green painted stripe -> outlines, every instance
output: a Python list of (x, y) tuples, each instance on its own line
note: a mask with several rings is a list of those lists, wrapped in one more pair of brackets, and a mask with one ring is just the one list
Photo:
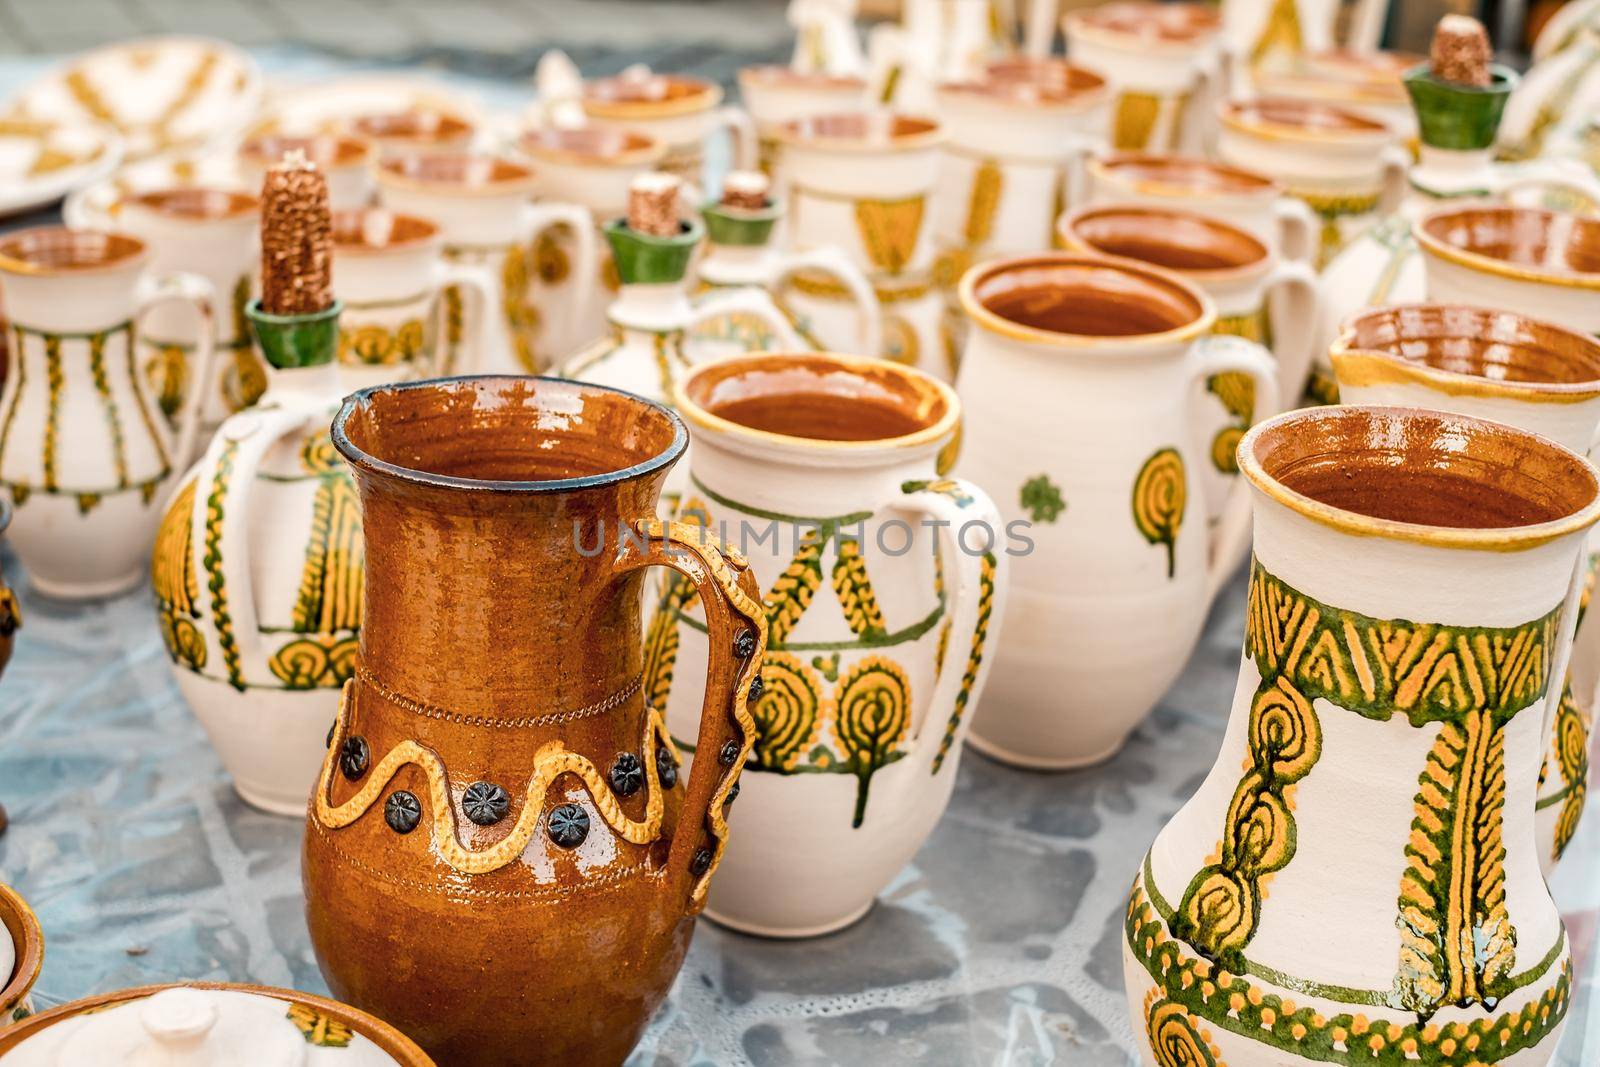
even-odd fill
[(761, 509), (742, 503), (720, 494), (706, 486), (692, 471), (690, 477), (692, 484), (714, 502), (724, 507), (731, 508), (752, 517), (807, 526), (821, 527), (827, 525), (852, 525), (864, 522), (872, 517), (875, 512), (869, 511), (855, 512), (835, 517), (823, 518), (799, 516)]
[[(945, 599), (941, 596), (939, 604), (923, 619), (899, 631), (874, 638), (863, 638), (852, 640), (809, 642), (790, 642), (769, 646), (768, 651), (837, 651), (866, 650), (887, 648), (920, 638), (935, 626), (943, 618), (946, 608)], [(707, 631), (703, 622), (677, 609), (678, 620), (703, 634)]]

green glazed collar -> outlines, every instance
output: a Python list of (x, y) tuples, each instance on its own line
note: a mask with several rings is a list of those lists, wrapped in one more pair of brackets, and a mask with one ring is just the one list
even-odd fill
[(1489, 148), (1495, 140), (1505, 106), (1519, 78), (1511, 69), (1498, 65), (1491, 66), (1491, 86), (1481, 88), (1444, 82), (1434, 77), (1426, 63), (1406, 73), (1404, 80), (1418, 118), (1421, 142), (1431, 147), (1449, 150), (1479, 150)]
[(671, 237), (658, 237), (633, 231), (622, 217), (604, 224), (604, 231), (612, 250), (619, 277), (623, 284), (664, 284), (682, 281), (693, 253), (705, 233), (705, 228), (697, 219), (683, 222), (681, 233)]
[(245, 311), (253, 327), (261, 353), (270, 366), (282, 370), (320, 366), (333, 363), (337, 354), (339, 334), (338, 325), (343, 303), (336, 300), (330, 307), (320, 312), (302, 315), (276, 315), (264, 312), (258, 299), (250, 302)]
[(782, 204), (770, 200), (764, 210), (754, 212), (741, 209), (730, 210), (717, 203), (708, 203), (701, 209), (710, 242), (717, 245), (747, 247), (763, 246), (768, 243), (775, 225), (783, 213)]

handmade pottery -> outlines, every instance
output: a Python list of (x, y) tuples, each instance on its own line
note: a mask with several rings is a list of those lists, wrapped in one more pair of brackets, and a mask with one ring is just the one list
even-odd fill
[(124, 150), (119, 135), (105, 127), (77, 125), (39, 120), (0, 117), (0, 217), (48, 206), (72, 192), (104, 180), (118, 167)]
[(379, 75), (364, 74), (275, 86), (248, 132), (252, 137), (267, 134), (297, 136), (349, 134), (352, 123), (365, 117), (409, 113), (453, 116), (480, 128), (490, 120), (473, 91), (459, 84), (447, 82), (434, 75), (408, 72)]
[(1054, 220), (1064, 206), (1075, 206), (1081, 199), (1081, 163), (1086, 154), (1102, 148), (1109, 100), (1105, 79), (1091, 71), (1060, 60), (1015, 60), (991, 64), (980, 81), (945, 85), (938, 90), (939, 112), (947, 136), (932, 208), (938, 263), (936, 274), (942, 286), (953, 287), (971, 263), (999, 255), (1018, 255), (1050, 248)]
[(790, 0), (786, 17), (796, 33), (796, 41), (790, 64), (791, 68), (802, 74), (821, 73), (836, 75), (859, 75), (865, 68), (865, 61), (855, 24), (859, 0)]
[(1332, 42), (1333, 24), (1340, 5), (1336, 0), (1225, 0), (1220, 6), (1222, 29), (1229, 50), (1251, 74), (1254, 81), (1262, 73), (1291, 66), (1308, 50), (1327, 48)]
[[(862, 112), (802, 118), (782, 125), (780, 167), (786, 178), (789, 247), (803, 253), (826, 245), (841, 248), (874, 286), (883, 312), (883, 348), (876, 354), (948, 378), (954, 373), (953, 340), (943, 326), (943, 300), (933, 280), (934, 254), (930, 202), (937, 184), (942, 130), (933, 120), (880, 112)], [(832, 280), (799, 274), (785, 303), (816, 337), (845, 348), (837, 339), (851, 337), (855, 314), (849, 291)]]
[[(16, 635), (22, 624), (20, 605), (15, 594), (0, 574), (0, 674), (4, 670), (12, 655)], [(0, 536), (4, 534), (12, 519), (13, 511), (10, 502), (0, 497)], [(3, 819), (3, 808), (0, 808), (0, 819)], [(4, 1011), (0, 1011), (1, 1019)], [(5, 968), (0, 968), (2, 974)]]
[(0, 396), (0, 480), (17, 509), (8, 537), (37, 591), (60, 599), (85, 599), (112, 595), (140, 582), (160, 514), (159, 503), (196, 445), (204, 387), (190, 390), (170, 427), (137, 366), (136, 323), (147, 311), (169, 300), (193, 304), (204, 324), (191, 368), (196, 383), (212, 382), (215, 328), (213, 289), (196, 275), (147, 276), (148, 249), (136, 237), (45, 227), (0, 237), (0, 303), (6, 308), (10, 366)]
[[(522, 133), (516, 148), (534, 163), (536, 196), (544, 201), (576, 204), (589, 210), (596, 233), (605, 221), (626, 213), (629, 187), (635, 178), (658, 167), (667, 149), (659, 141), (638, 132), (585, 129), (535, 129)], [(578, 253), (576, 235), (559, 225), (539, 233), (533, 250), (538, 283), (533, 290), (533, 302), (552, 329), (549, 351), (565, 356), (596, 340), (606, 331), (605, 306), (621, 285), (607, 245), (598, 245), (598, 283), (575, 276), (573, 262)]]
[[(1081, 209), (1061, 217), (1058, 230), (1064, 248), (1135, 259), (1178, 273), (1208, 295), (1218, 310), (1212, 333), (1244, 337), (1267, 348), (1276, 360), (1279, 393), (1276, 410), (1294, 408), (1304, 387), (1313, 357), (1311, 325), (1317, 321), (1319, 304), (1317, 277), (1305, 263), (1277, 259), (1250, 233), (1202, 215), (1161, 207), (1111, 205)], [(1196, 398), (1192, 424), (1210, 448), (1200, 474), (1207, 514), (1212, 523), (1220, 520), (1238, 471), (1235, 455), (1239, 440), (1255, 420), (1253, 383), (1248, 375), (1232, 372), (1208, 377)]]
[(1510, 308), (1584, 333), (1600, 335), (1600, 220), (1531, 208), (1474, 205), (1442, 208), (1420, 219), (1412, 230), (1423, 255), (1428, 301)]
[(759, 146), (759, 167), (778, 180), (781, 188), (782, 176), (775, 172), (781, 143), (778, 132), (782, 124), (814, 115), (853, 112), (867, 105), (867, 83), (861, 76), (801, 72), (777, 65), (743, 67), (738, 73), (741, 101), (755, 123)]
[(347, 391), (413, 378), (449, 373), (480, 349), (486, 315), (494, 306), (494, 280), (484, 270), (445, 260), (438, 226), (427, 220), (375, 208), (334, 213), (332, 230), (334, 275), (344, 310), (339, 323), (338, 355), (340, 387)]
[(868, 43), (869, 60), (868, 99), (888, 105), (903, 114), (928, 115), (936, 113), (936, 87), (944, 83), (969, 80), (979, 75), (986, 62), (1014, 51), (1014, 44), (1003, 39), (1010, 5), (995, 4), (987, 0), (904, 0), (900, 25), (881, 24), (873, 28)]
[[(927, 838), (948, 802), (970, 716), (980, 699), (1003, 611), (1008, 544), (994, 505), (979, 488), (940, 472), (961, 423), (959, 403), (952, 389), (913, 369), (859, 357), (772, 354), (725, 360), (695, 369), (678, 386), (678, 408), (694, 432), (691, 485), (677, 511), (679, 522), (702, 524), (730, 543), (744, 543), (765, 598), (769, 632), (761, 698), (750, 705), (757, 736), (741, 782), (738, 826), (709, 897), (707, 916), (736, 929), (768, 936), (798, 937), (824, 934), (857, 920)], [(651, 704), (662, 708), (679, 749), (696, 752), (699, 669), (708, 656), (703, 612), (685, 583), (669, 575), (656, 601), (648, 635), (644, 689)]]
[[(256, 195), (222, 188), (175, 187), (130, 195), (122, 201), (115, 227), (141, 240), (150, 251), (149, 269), (159, 275), (182, 271), (202, 277), (224, 302), (214, 326), (220, 368), (201, 399), (202, 430), (208, 434), (230, 414), (258, 401), (264, 387), (265, 371), (254, 351), (245, 314), (259, 257), (260, 200)], [(191, 306), (167, 305), (154, 309), (142, 319), (136, 340), (136, 362), (164, 417), (172, 421), (183, 408), (188, 391), (203, 388), (197, 374), (195, 351), (212, 324), (198, 320)], [(194, 458), (186, 454), (174, 458), (181, 468)]]
[(434, 1067), (434, 1062), (415, 1043), (381, 1020), (334, 1001), (301, 992), (257, 986), (199, 982), (138, 988), (94, 996), (44, 1011), (0, 1035), (0, 1063), (7, 1067), (88, 1067), (92, 1064), (159, 1064), (174, 1067), (215, 1067), (246, 1062), (281, 1067)]
[(260, 191), (267, 168), (293, 152), (300, 152), (322, 172), (328, 184), (330, 205), (334, 211), (360, 209), (370, 205), (374, 191), (371, 167), (374, 151), (369, 142), (355, 136), (335, 134), (305, 135), (270, 134), (253, 137), (243, 142), (237, 152), (238, 172), (245, 188), (253, 192)]
[[(657, 497), (666, 472), (688, 446), (684, 424), (660, 405), (611, 390), (549, 379), (479, 377), (406, 384), (362, 391), (348, 399), (333, 425), (333, 441), (354, 469), (366, 526), (367, 617), (356, 676), (348, 686), (307, 822), (302, 871), (312, 944), (334, 995), (387, 1019), (450, 1067), (496, 1067), (529, 1059), (620, 1065), (673, 981), (726, 842), (726, 810), (756, 735), (745, 699), (756, 696), (767, 627), (759, 587), (744, 559), (696, 529), (656, 519)], [(660, 714), (641, 691), (643, 570), (657, 564), (686, 574), (709, 612), (711, 653), (697, 747), (718, 754), (682, 774)], [(483, 1012), (485, 989), (498, 992), (497, 1011)]]
[(1536, 62), (1544, 60), (1576, 43), (1581, 37), (1584, 28), (1595, 21), (1600, 14), (1600, 0), (1570, 0), (1559, 7), (1546, 21), (1533, 42), (1532, 57)]
[(1113, 93), (1109, 142), (1114, 149), (1147, 152), (1198, 151), (1208, 144), (1212, 99), (1221, 88), (1219, 57), (1222, 24), (1213, 6), (1201, 3), (1159, 3), (1146, 0), (1121, 0), (1069, 12), (1062, 21), (1070, 60), (1107, 77)]
[[(486, 268), (498, 284), (482, 336), (482, 344), (461, 367), (466, 370), (537, 372), (557, 353), (550, 342), (568, 328), (572, 317), (591, 296), (598, 275), (596, 241), (590, 211), (576, 204), (530, 202), (538, 181), (533, 167), (506, 157), (454, 155), (422, 155), (388, 160), (379, 166), (377, 177), (382, 205), (396, 212), (428, 219), (440, 226), (446, 256), (450, 261)], [(553, 321), (543, 318), (532, 294), (539, 281), (537, 250), (540, 236), (558, 225), (566, 227), (573, 239), (572, 275), (579, 280), (568, 308)]]
[(1280, 182), (1289, 194), (1305, 202), (1320, 219), (1320, 233), (1316, 263), (1324, 266), (1341, 247), (1373, 222), (1396, 209), (1404, 190), (1409, 158), (1390, 127), (1346, 109), (1289, 99), (1263, 98), (1249, 102), (1226, 101), (1219, 109), (1218, 157), (1225, 163), (1256, 168)]
[(1574, 989), (1568, 943), (1535, 855), (1534, 794), (1551, 679), (1563, 673), (1577, 601), (1572, 580), (1586, 531), (1600, 515), (1595, 472), (1582, 457), (1543, 438), (1493, 422), (1414, 409), (1327, 407), (1286, 415), (1253, 428), (1241, 445), (1241, 469), (1254, 490), (1256, 530), (1241, 673), (1218, 760), (1197, 791), (1156, 838), (1132, 887), (1123, 946), (1127, 993), (1141, 1059), (1146, 1066), (1210, 1062), (1243, 1065), (1465, 1063), (1530, 1067), (1551, 1063)]
[[(1547, 437), (1582, 455), (1592, 452), (1600, 422), (1600, 340), (1515, 313), (1449, 305), (1412, 305), (1369, 310), (1349, 320), (1331, 349), (1333, 368), (1346, 403), (1427, 408), (1490, 419)], [(1582, 816), (1587, 793), (1594, 693), (1575, 681), (1587, 650), (1576, 647), (1559, 706), (1548, 723), (1537, 794), (1537, 834), (1540, 863), (1548, 871), (1560, 860)], [(1596, 559), (1591, 553), (1580, 598), (1580, 626), (1593, 587)]]
[(582, 107), (590, 125), (606, 130), (635, 130), (650, 135), (666, 145), (666, 153), (658, 167), (694, 183), (701, 182), (706, 139), (723, 129), (733, 138), (733, 158), (736, 169), (748, 169), (756, 165), (756, 130), (750, 115), (740, 106), (723, 104), (723, 89), (713, 82), (688, 75), (625, 72), (615, 76), (585, 82)]
[(346, 126), (349, 134), (367, 143), (380, 163), (419, 156), (468, 154), (474, 146), (477, 131), (472, 122), (462, 116), (449, 112), (413, 109), (356, 116)]
[(44, 943), (40, 924), (28, 905), (15, 890), (0, 882), (0, 1033), (12, 1023), (30, 1016), (34, 1009), (29, 995), (42, 967)]
[(1342, 108), (1389, 126), (1402, 145), (1414, 145), (1418, 131), (1415, 115), (1403, 79), (1408, 72), (1428, 63), (1428, 57), (1409, 53), (1381, 51), (1357, 52), (1341, 48), (1296, 56), (1292, 63), (1279, 69), (1257, 69), (1252, 78), (1260, 95), (1297, 100)]
[(1198, 212), (1249, 232), (1270, 250), (1286, 259), (1308, 261), (1314, 256), (1320, 236), (1315, 216), (1304, 202), (1285, 194), (1278, 182), (1257, 172), (1219, 164), (1198, 157), (1122, 153), (1090, 159), (1086, 164), (1088, 205), (1134, 203)]
[(1200, 475), (1211, 462), (1194, 420), (1196, 392), (1214, 375), (1242, 371), (1253, 379), (1257, 419), (1273, 413), (1280, 393), (1273, 361), (1264, 348), (1238, 337), (1211, 335), (1218, 311), (1205, 293), (1177, 275), (1128, 260), (1060, 253), (981, 264), (964, 276), (959, 294), (972, 326), (957, 387), (965, 410), (960, 473), (993, 494), (1008, 524), (1021, 522), (1030, 545), (1014, 559), (1004, 642), (995, 648), (996, 670), (968, 741), (981, 752), (1020, 766), (1067, 769), (1111, 756), (1177, 677), (1197, 641), (1213, 593), (1228, 578), (1250, 526), (1241, 483), (1210, 538)]
[(1581, 139), (1585, 127), (1600, 101), (1600, 22), (1591, 19), (1574, 32), (1570, 44), (1535, 62), (1527, 71), (1518, 89), (1506, 107), (1499, 138), (1500, 157), (1518, 161), (1543, 156), (1582, 155)]
[(208, 187), (255, 194), (260, 187), (246, 188), (240, 177), (236, 160), (226, 151), (204, 148), (164, 154), (121, 165), (111, 175), (70, 192), (61, 205), (62, 220), (71, 229), (114, 230), (127, 198), (136, 194), (189, 187)]

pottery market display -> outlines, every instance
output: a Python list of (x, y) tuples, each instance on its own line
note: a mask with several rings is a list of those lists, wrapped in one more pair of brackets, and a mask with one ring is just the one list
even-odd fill
[(146, 271), (150, 250), (135, 237), (45, 227), (0, 237), (0, 300), (8, 315), (9, 368), (0, 397), (0, 483), (16, 508), (8, 537), (37, 591), (61, 599), (98, 598), (122, 591), (141, 581), (165, 494), (194, 449), (200, 424), (202, 387), (188, 392), (170, 427), (137, 362), (136, 324), (145, 312), (169, 300), (192, 303), (203, 325), (191, 370), (197, 384), (212, 381), (215, 329), (214, 293), (208, 283), (193, 275), (150, 276)]
[[(746, 697), (757, 698), (767, 626), (756, 578), (743, 559), (697, 529), (656, 519), (661, 482), (688, 445), (683, 422), (661, 406), (610, 389), (550, 379), (478, 377), (396, 385), (349, 397), (332, 426), (335, 445), (354, 469), (365, 521), (366, 617), (357, 674), (348, 686), (307, 821), (303, 858), (307, 919), (319, 963), (335, 995), (391, 1022), (451, 1067), (525, 1062), (530, 1047), (552, 1062), (621, 1063), (673, 981), (727, 840), (726, 811), (756, 736)], [(689, 579), (708, 613), (711, 652), (696, 746), (716, 755), (682, 774), (664, 723), (641, 691), (644, 569), (669, 566)], [(494, 1012), (482, 1011), (484, 990), (495, 990)]]
[[(994, 506), (979, 488), (941, 473), (962, 415), (952, 389), (912, 369), (856, 357), (809, 354), (756, 356), (720, 361), (693, 371), (678, 387), (678, 408), (695, 434), (690, 486), (678, 508), (678, 521), (703, 525), (732, 544), (746, 544), (755, 577), (765, 593), (768, 638), (761, 697), (750, 704), (757, 736), (741, 782), (738, 825), (709, 898), (707, 916), (736, 929), (768, 936), (797, 937), (824, 934), (858, 920), (926, 839), (948, 803), (972, 709), (978, 705), (1000, 631), (1010, 547)], [(663, 709), (678, 746), (709, 762), (713, 754), (696, 745), (697, 681), (708, 654), (703, 612), (685, 582), (669, 577), (655, 603), (648, 636), (644, 688), (650, 703)]]
[(756, 125), (759, 147), (758, 159), (761, 169), (782, 180), (774, 170), (780, 153), (779, 128), (785, 123), (813, 115), (851, 112), (868, 105), (866, 81), (860, 76), (800, 72), (789, 67), (763, 65), (742, 68), (738, 75), (741, 101)]
[(1243, 660), (1228, 726), (1213, 770), (1155, 840), (1134, 883), (1125, 918), (1124, 964), (1136, 1042), (1145, 1065), (1210, 1062), (1245, 1065), (1456, 1063), (1542, 1065), (1551, 1061), (1574, 991), (1568, 939), (1540, 872), (1533, 823), (1543, 721), (1570, 644), (1576, 598), (1572, 580), (1587, 529), (1600, 517), (1600, 484), (1584, 458), (1541, 437), (1470, 417), (1394, 408), (1321, 408), (1280, 417), (1253, 429), (1241, 445), (1241, 467), (1254, 492), (1256, 527)]
[(701, 182), (707, 139), (722, 131), (733, 138), (733, 163), (739, 170), (757, 165), (757, 130), (749, 113), (737, 105), (724, 105), (721, 86), (697, 77), (637, 70), (585, 82), (581, 106), (589, 124), (604, 130), (634, 130), (653, 137), (668, 147), (659, 167), (695, 184)]
[[(506, 157), (463, 155), (418, 155), (387, 160), (376, 171), (382, 205), (396, 212), (427, 219), (440, 226), (446, 257), (454, 262), (484, 268), (494, 280), (496, 290), (485, 318), (481, 346), (461, 363), (460, 370), (537, 373), (559, 354), (551, 342), (565, 331), (598, 285), (597, 240), (589, 210), (577, 204), (530, 202), (538, 181), (533, 167)], [(532, 295), (540, 280), (537, 258), (540, 236), (560, 225), (573, 237), (572, 274), (577, 280), (570, 300), (559, 316), (545, 318)]]
[(434, 1067), (434, 1062), (414, 1042), (381, 1020), (321, 996), (262, 986), (196, 982), (176, 985), (142, 987), (91, 997), (45, 1011), (0, 1034), (0, 1063), (7, 1067), (85, 1067), (108, 1064), (157, 1064), (187, 1067), (217, 1067), (245, 1063), (290, 1067)]
[(292, 135), (265, 134), (252, 137), (241, 144), (236, 153), (237, 170), (244, 188), (252, 192), (260, 190), (267, 168), (293, 152), (300, 152), (324, 174), (328, 183), (331, 207), (336, 211), (360, 209), (370, 204), (374, 190), (372, 172), (373, 148), (370, 142), (359, 137), (343, 134)]
[(30, 994), (42, 967), (44, 946), (43, 935), (38, 920), (26, 902), (10, 887), (0, 882), (0, 1034), (9, 1025), (32, 1014), (34, 1007)]
[[(1414, 305), (1370, 310), (1348, 321), (1332, 349), (1333, 368), (1346, 403), (1428, 408), (1490, 419), (1545, 436), (1582, 455), (1590, 452), (1600, 428), (1600, 342), (1590, 337), (1508, 311), (1492, 311), (1448, 305)], [(1537, 794), (1537, 837), (1540, 862), (1547, 871), (1560, 860), (1579, 824), (1587, 797), (1594, 686), (1584, 689), (1578, 674), (1596, 665), (1584, 662), (1585, 650), (1576, 647), (1557, 710), (1548, 720)], [(1582, 577), (1579, 620), (1581, 626), (1593, 586), (1594, 556)]]
[(1242, 484), (1237, 482), (1222, 521), (1209, 532), (1201, 476), (1211, 461), (1194, 423), (1196, 393), (1213, 375), (1241, 371), (1252, 378), (1258, 419), (1276, 411), (1279, 388), (1272, 358), (1262, 347), (1238, 337), (1211, 335), (1217, 308), (1201, 290), (1174, 274), (1123, 259), (1060, 253), (993, 262), (974, 267), (962, 280), (960, 300), (972, 324), (957, 387), (965, 410), (959, 473), (991, 493), (1007, 523), (1025, 522), (1029, 548), (1014, 558), (1003, 642), (997, 646), (987, 699), (977, 710), (969, 741), (978, 751), (1020, 766), (1060, 769), (1096, 763), (1114, 753), (1175, 679), (1196, 642), (1211, 598), (1232, 570), (1250, 528)]
[[(822, 115), (793, 121), (780, 128), (782, 143), (779, 167), (787, 182), (789, 247), (801, 253), (829, 245), (842, 248), (873, 285), (883, 312), (883, 348), (877, 355), (948, 378), (954, 375), (956, 356), (953, 339), (943, 325), (943, 298), (933, 283), (934, 246), (931, 203), (938, 177), (942, 129), (936, 121), (883, 112)], [(831, 279), (799, 274), (785, 303), (810, 332), (831, 346), (845, 350), (852, 342), (854, 311), (849, 291)]]

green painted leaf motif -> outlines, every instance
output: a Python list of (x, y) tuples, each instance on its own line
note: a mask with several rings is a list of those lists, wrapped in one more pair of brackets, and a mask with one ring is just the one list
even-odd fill
[(1039, 474), (1030, 479), (1022, 485), (1019, 496), (1021, 506), (1029, 512), (1033, 522), (1054, 523), (1067, 506), (1059, 488), (1044, 474)]

